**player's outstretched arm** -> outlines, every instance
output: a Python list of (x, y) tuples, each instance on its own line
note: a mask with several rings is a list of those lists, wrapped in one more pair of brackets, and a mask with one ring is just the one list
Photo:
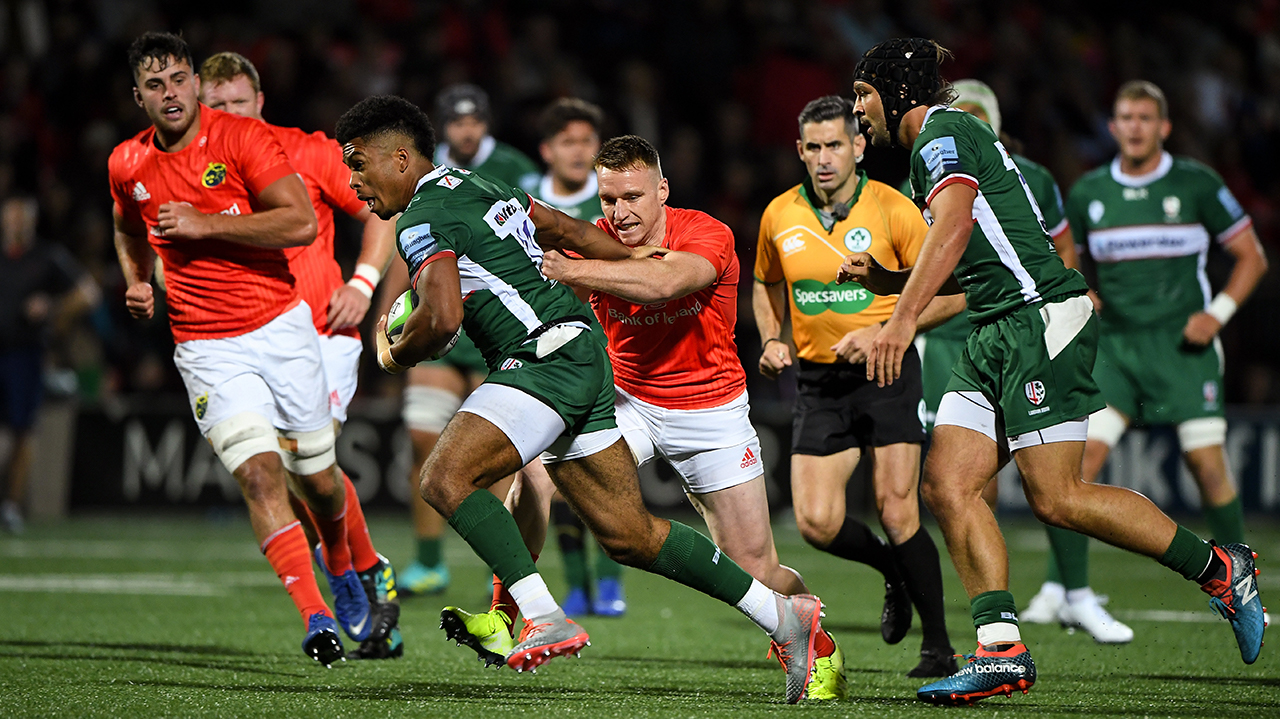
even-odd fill
[(150, 283), (155, 264), (155, 254), (146, 237), (146, 226), (140, 221), (131, 221), (125, 218), (117, 206), (113, 211), (114, 242), (118, 258), (126, 283), (126, 305), (131, 315), (137, 319), (150, 319), (154, 314), (154, 291)]
[(387, 372), (398, 373), (434, 356), (444, 348), (457, 332), (463, 319), (463, 306), (456, 258), (449, 252), (439, 254), (420, 271), (414, 291), (420, 301), (406, 320), (403, 333), (394, 345), (389, 344), (385, 331), (385, 314), (380, 321), (374, 336), (378, 347), (378, 363)]
[(783, 369), (792, 364), (790, 347), (785, 340), (781, 338), (783, 315), (787, 285), (785, 280), (770, 285), (757, 279), (753, 282), (752, 301), (753, 312), (762, 344), (762, 352), (758, 366), (761, 374), (772, 379), (777, 378)]
[(636, 304), (645, 304), (670, 301), (707, 287), (715, 281), (717, 273), (713, 264), (703, 256), (690, 252), (672, 251), (641, 258), (613, 260), (570, 259), (559, 252), (552, 251), (544, 254), (542, 272), (549, 278), (568, 284), (606, 293)]
[(159, 208), (157, 228), (161, 237), (192, 240), (215, 239), (262, 248), (275, 249), (309, 245), (314, 241), (317, 229), (316, 216), (303, 182), (297, 174), (291, 174), (274, 181), (259, 193), (258, 199), (263, 209), (254, 213), (237, 215), (205, 214), (186, 203), (165, 203)]
[(535, 239), (545, 250), (568, 250), (588, 259), (614, 260), (630, 258), (632, 254), (630, 249), (601, 230), (594, 224), (573, 218), (545, 204), (535, 201), (530, 213), (535, 229)]
[(951, 276), (969, 241), (973, 226), (972, 209), (977, 190), (964, 184), (953, 183), (938, 191), (929, 205), (934, 221), (926, 235), (915, 265), (912, 269), (890, 318), (872, 343), (867, 360), (867, 379), (876, 381), (879, 386), (890, 384), (900, 376), (902, 359), (916, 334), (921, 313)]
[(1235, 260), (1235, 264), (1223, 290), (1215, 296), (1207, 310), (1193, 314), (1184, 328), (1184, 338), (1190, 343), (1200, 346), (1209, 344), (1242, 303), (1249, 297), (1268, 268), (1268, 261), (1252, 227), (1246, 227), (1226, 242), (1225, 247)]
[[(836, 281), (838, 285), (852, 280), (877, 295), (901, 294), (911, 274), (911, 268), (898, 271), (889, 270), (881, 265), (869, 252), (853, 253), (846, 257), (838, 271)], [(963, 294), (963, 289), (953, 277), (948, 277), (938, 291), (938, 295), (952, 295)]]

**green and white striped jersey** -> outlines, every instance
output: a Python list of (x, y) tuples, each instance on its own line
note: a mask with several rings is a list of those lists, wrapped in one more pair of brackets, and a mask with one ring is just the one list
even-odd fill
[(1121, 173), (1118, 159), (1083, 176), (1072, 189), (1067, 204), (1068, 217), (1078, 242), (1082, 243), (1097, 264), (1098, 293), (1106, 306), (1100, 314), (1103, 328), (1146, 327), (1182, 327), (1190, 315), (1205, 309), (1211, 297), (1205, 267), (1211, 242), (1228, 243), (1252, 222), (1217, 173), (1197, 161), (1164, 153), (1157, 168), (1145, 176), (1132, 176)]
[(503, 358), (525, 341), (530, 333), (547, 322), (573, 316), (593, 318), (570, 289), (543, 276), (540, 270), (543, 253), (535, 240), (534, 227), (530, 217), (531, 201), (525, 192), (460, 168), (439, 167), (419, 180), (416, 193), (396, 223), (397, 248), (408, 269), (415, 289), (422, 268), (447, 254), (456, 257), (464, 302), (463, 330), (481, 352), (490, 371), (496, 371)]
[(924, 209), (925, 220), (933, 222), (928, 206), (936, 193), (949, 184), (963, 183), (977, 190), (972, 213), (975, 224), (969, 243), (954, 272), (965, 293), (971, 321), (979, 325), (988, 323), (1024, 305), (1086, 293), (1087, 285), (1080, 273), (1066, 268), (1055, 252), (1046, 221), (1029, 185), (1011, 156), (986, 123), (962, 111), (938, 106), (930, 108), (912, 151), (910, 177), (913, 200)]
[(552, 179), (550, 174), (543, 175), (533, 196), (548, 205), (563, 212), (571, 217), (593, 223), (603, 218), (596, 173), (592, 172), (581, 190), (570, 195), (559, 195), (555, 193)]

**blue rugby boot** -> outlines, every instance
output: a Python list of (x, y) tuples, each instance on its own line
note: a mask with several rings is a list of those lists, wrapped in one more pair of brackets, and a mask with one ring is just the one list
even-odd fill
[(345, 661), (344, 650), (334, 619), (321, 612), (317, 612), (310, 615), (308, 622), (308, 629), (302, 644), (302, 649), (307, 655), (329, 668), (336, 662), (340, 660)]
[(991, 651), (979, 646), (974, 655), (965, 655), (969, 662), (954, 674), (941, 680), (921, 687), (917, 692), (918, 699), (935, 704), (966, 705), (996, 695), (1010, 696), (1016, 689), (1026, 693), (1036, 680), (1036, 668), (1028, 650), (1023, 643), (1018, 642), (1001, 651)]
[(1201, 585), (1201, 589), (1212, 596), (1211, 607), (1230, 622), (1244, 662), (1249, 665), (1256, 661), (1263, 643), (1264, 630), (1267, 625), (1266, 610), (1260, 599), (1256, 577), (1259, 571), (1255, 566), (1256, 555), (1246, 544), (1235, 543), (1222, 546), (1214, 546), (1213, 550), (1226, 567), (1225, 577), (1215, 578)]
[(321, 547), (317, 546), (314, 551), (315, 560), (326, 577), (334, 600), (334, 612), (337, 620), (349, 637), (356, 641), (362, 641), (368, 638), (374, 624), (370, 605), (363, 586), (357, 574), (353, 569), (337, 575), (331, 573), (325, 564)]

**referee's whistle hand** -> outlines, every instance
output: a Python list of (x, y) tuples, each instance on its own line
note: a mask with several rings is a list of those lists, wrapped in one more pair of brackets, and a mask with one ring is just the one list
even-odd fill
[(759, 361), (759, 370), (762, 375), (771, 379), (776, 379), (785, 368), (792, 365), (792, 359), (790, 355), (790, 346), (780, 341), (771, 341), (766, 345)]

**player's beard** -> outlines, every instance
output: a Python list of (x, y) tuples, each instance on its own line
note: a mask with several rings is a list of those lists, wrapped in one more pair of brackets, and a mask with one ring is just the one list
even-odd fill
[(878, 147), (890, 147), (892, 144), (892, 139), (883, 123), (878, 125), (868, 121), (869, 129), (869, 134), (872, 145)]

